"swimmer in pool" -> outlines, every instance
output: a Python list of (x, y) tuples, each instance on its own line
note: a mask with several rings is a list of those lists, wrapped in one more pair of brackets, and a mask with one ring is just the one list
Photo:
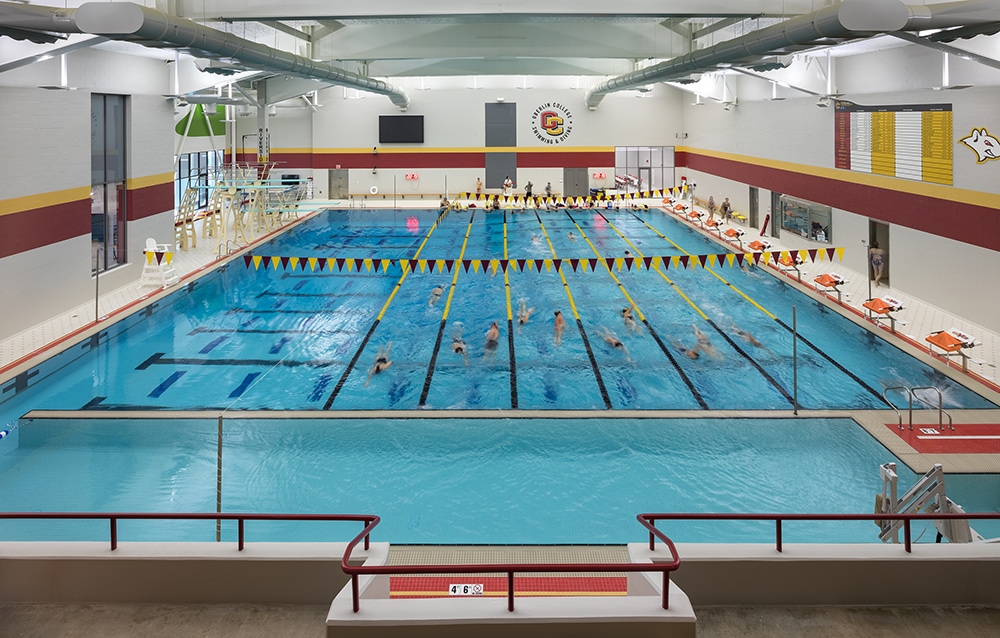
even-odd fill
[(611, 347), (624, 353), (627, 362), (632, 363), (627, 349), (625, 345), (614, 333), (604, 326), (600, 326), (598, 332), (599, 336)]
[(570, 241), (576, 241), (577, 237), (571, 230), (570, 232), (568, 232), (567, 236)]
[(697, 348), (709, 356), (714, 359), (721, 359), (722, 355), (718, 351), (712, 344), (707, 335), (703, 332), (694, 324), (692, 325), (698, 344)]
[(460, 354), (463, 358), (466, 366), (468, 366), (468, 360), (467, 347), (462, 336), (462, 324), (458, 322), (452, 336), (452, 349), (455, 354)]
[(554, 313), (554, 345), (557, 346), (561, 345), (562, 338), (566, 325), (566, 320), (562, 315), (561, 311), (557, 310)]
[(625, 250), (625, 254), (624, 252), (626, 258), (630, 258), (634, 256), (630, 250)]
[(693, 348), (688, 348), (674, 339), (670, 339), (671, 345), (681, 354), (691, 359), (697, 359), (700, 357), (701, 347), (700, 345)]
[(429, 306), (433, 307), (439, 300), (442, 295), (444, 290), (442, 286), (439, 285), (432, 289), (428, 305)]
[(527, 301), (524, 297), (519, 300), (519, 307), (517, 312), (518, 328), (520, 332), (520, 327), (527, 323), (531, 315), (535, 309), (527, 307)]
[(640, 328), (636, 322), (633, 314), (634, 306), (622, 308), (621, 313), (626, 328), (632, 332), (639, 332)]
[(489, 329), (486, 334), (486, 339), (484, 349), (484, 359), (491, 355), (495, 354), (498, 345), (500, 333), (498, 325), (496, 321), (493, 321)]
[(533, 234), (531, 237), (531, 242), (534, 244), (540, 244), (541, 242), (541, 237), (537, 234)]
[(763, 349), (772, 354), (770, 350), (765, 346), (752, 334), (744, 330), (733, 324), (732, 326), (733, 332), (755, 347)]
[(391, 366), (393, 362), (388, 358), (392, 343), (390, 341), (384, 349), (380, 349), (377, 354), (375, 362), (370, 369), (365, 385), (367, 388), (373, 376), (382, 372)]

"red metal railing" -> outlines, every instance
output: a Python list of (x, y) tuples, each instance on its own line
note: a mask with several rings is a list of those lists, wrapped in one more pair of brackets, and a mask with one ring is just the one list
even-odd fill
[[(234, 520), (238, 521), (238, 550), (243, 551), (245, 543), (245, 521), (250, 520), (265, 521), (321, 521), (362, 522), (368, 528), (371, 522), (380, 520), (374, 515), (336, 514), (285, 514), (263, 513), (120, 513), (51, 512), (47, 513), (35, 512), (0, 512), (0, 519), (39, 519), (108, 520), (110, 524), (110, 535), (111, 549), (116, 551), (118, 543), (117, 520), (209, 520), (213, 521)], [(370, 536), (364, 532), (364, 550), (370, 549)]]
[(515, 563), (402, 566), (353, 566), (348, 564), (353, 550), (362, 538), (366, 538), (379, 522), (378, 518), (368, 524), (362, 532), (349, 543), (342, 560), (342, 570), (351, 576), (354, 613), (360, 610), (359, 575), (444, 574), (507, 573), (507, 611), (514, 611), (514, 574), (520, 572), (545, 572), (549, 573), (572, 572), (661, 572), (663, 576), (662, 587), (662, 609), (669, 609), (669, 574), (680, 566), (680, 559), (672, 541), (651, 523), (640, 516), (638, 522), (649, 530), (651, 538), (659, 538), (668, 548), (671, 558), (670, 562), (654, 563), (579, 563), (533, 564)]
[[(929, 513), (895, 514), (884, 513), (872, 514), (761, 514), (739, 513), (724, 514), (716, 513), (648, 513), (639, 515), (639, 520), (646, 520), (651, 528), (655, 528), (655, 522), (661, 520), (750, 520), (775, 521), (776, 551), (782, 552), (782, 521), (878, 521), (903, 520), (905, 552), (911, 553), (912, 544), (910, 522), (916, 520), (929, 520), (962, 519), (969, 520), (1000, 519), (1000, 513)], [(654, 538), (651, 530), (649, 547), (652, 551), (654, 545)]]

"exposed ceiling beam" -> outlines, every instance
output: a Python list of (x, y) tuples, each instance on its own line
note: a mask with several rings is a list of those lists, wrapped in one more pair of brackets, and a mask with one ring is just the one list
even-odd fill
[(823, 94), (814, 91), (790, 84), (784, 81), (770, 78), (754, 72), (734, 66), (735, 67), (730, 67), (730, 70), (752, 77), (777, 84), (779, 86), (801, 92), (810, 95), (818, 97), (823, 97)]
[(331, 34), (345, 27), (344, 24), (334, 20), (319, 20), (320, 26), (313, 29), (312, 40), (314, 42)]
[(23, 67), (68, 53), (79, 50), (91, 47), (104, 42), (108, 41), (108, 38), (97, 36), (88, 36), (71, 43), (52, 47), (41, 53), (5, 63), (0, 66), (0, 73)]
[(704, 36), (742, 21), (747, 18), (741, 17), (728, 17), (720, 20), (699, 30), (692, 32), (691, 37), (696, 39)]
[(888, 34), (911, 43), (926, 47), (947, 53), (996, 69), (1000, 69), (1000, 61), (953, 46), (939, 42), (935, 42), (927, 39), (907, 32), (898, 31)]
[(265, 21), (261, 21), (261, 23), (285, 34), (307, 41), (311, 41), (311, 36), (304, 32), (280, 21), (274, 21), (269, 20)]
[(692, 31), (691, 26), (684, 24), (688, 18), (670, 18), (660, 23), (660, 25), (670, 30), (688, 40), (692, 39)]

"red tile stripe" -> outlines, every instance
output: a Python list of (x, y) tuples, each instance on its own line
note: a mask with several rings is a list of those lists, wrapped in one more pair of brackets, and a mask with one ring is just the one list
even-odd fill
[[(572, 576), (568, 577), (556, 576), (515, 576), (514, 583), (515, 595), (521, 597), (564, 596), (598, 595), (603, 596), (623, 596), (627, 594), (627, 577), (613, 576)], [(390, 576), (390, 598), (419, 598), (450, 597), (449, 588), (451, 584), (482, 584), (484, 590), (483, 597), (507, 597), (507, 576), (486, 576), (457, 575), (453, 576)]]
[(886, 424), (888, 428), (919, 453), (961, 454), (991, 454), (1000, 453), (1000, 424), (954, 424), (954, 432), (945, 425), (944, 432), (934, 425), (914, 425), (911, 431), (905, 423), (901, 431), (897, 422)]

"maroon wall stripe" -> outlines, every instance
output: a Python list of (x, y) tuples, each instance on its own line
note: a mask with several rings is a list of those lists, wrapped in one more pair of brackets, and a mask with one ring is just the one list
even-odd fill
[(128, 221), (131, 221), (150, 217), (173, 209), (175, 205), (174, 182), (160, 184), (128, 190), (126, 197)]
[[(762, 188), (827, 205), (876, 219), (1000, 252), (1000, 212), (993, 208), (948, 200), (834, 179), (734, 160), (719, 158), (681, 150), (675, 157), (677, 167), (685, 167)], [(850, 180), (851, 172), (844, 171), (845, 179)]]
[(88, 199), (64, 203), (0, 216), (0, 259), (82, 235), (90, 235), (91, 203)]
[(615, 151), (600, 152), (588, 151), (575, 152), (568, 151), (564, 152), (547, 152), (541, 153), (517, 152), (517, 168), (549, 168), (553, 167), (568, 168), (613, 167), (615, 163)]

